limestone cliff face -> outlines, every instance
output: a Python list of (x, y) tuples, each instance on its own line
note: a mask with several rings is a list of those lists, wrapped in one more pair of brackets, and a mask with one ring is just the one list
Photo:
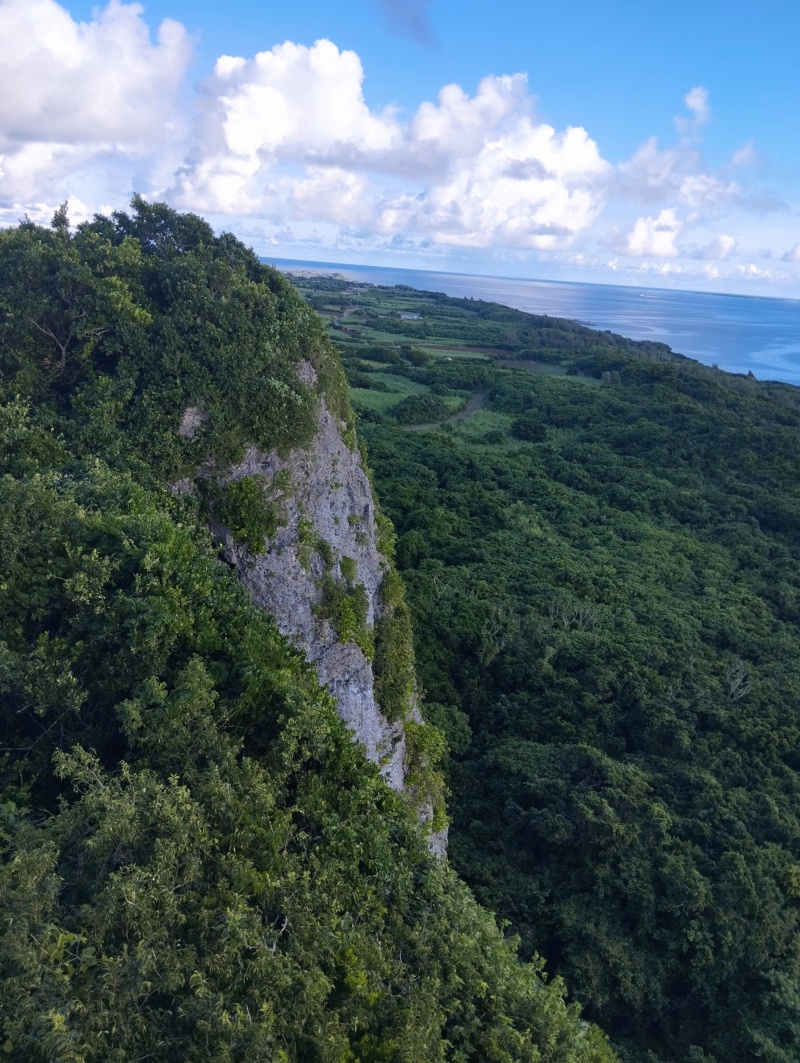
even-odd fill
[(380, 588), (389, 565), (378, 549), (375, 507), (369, 481), (362, 467), (358, 451), (353, 452), (345, 445), (340, 428), (321, 400), (318, 433), (311, 447), (293, 451), (284, 457), (249, 447), (243, 460), (222, 479), (223, 484), (249, 477), (260, 477), (266, 494), (278, 511), (278, 526), (263, 554), (254, 555), (224, 527), (216, 527), (228, 561), (234, 564), (254, 603), (272, 614), (281, 630), (316, 667), (320, 681), (337, 698), (338, 713), (395, 790), (404, 789), (405, 733), (402, 721), (389, 724), (375, 699), (373, 667), (364, 650), (353, 641), (343, 641), (322, 608), (326, 578), (344, 584), (347, 579), (365, 589), (367, 630), (373, 631), (382, 609)]
[[(235, 567), (254, 604), (273, 615), (279, 628), (316, 668), (319, 680), (336, 698), (338, 713), (392, 788), (409, 796), (423, 822), (430, 821), (434, 811), (429, 796), (419, 788), (419, 772), (428, 754), (409, 748), (409, 733), (424, 731), (417, 703), (410, 634), (391, 627), (396, 608), (385, 592), (393, 580), (389, 562), (380, 549), (379, 525), (371, 486), (358, 450), (345, 442), (346, 426), (333, 415), (320, 393), (317, 428), (312, 444), (281, 454), (248, 447), (242, 460), (222, 474), (208, 466), (199, 477), (214, 480), (222, 493), (247, 481), (256, 488), (271, 516), (269, 532), (256, 545), (241, 538), (211, 510), (210, 523), (227, 561)], [(208, 419), (198, 406), (185, 410), (179, 432), (192, 439)], [(446, 830), (429, 834), (431, 850), (443, 856), (446, 848)], [(297, 375), (310, 387), (318, 383), (311, 363), (302, 361)], [(383, 670), (385, 704), (377, 700), (374, 664)], [(172, 485), (175, 491), (194, 490), (191, 480)], [(398, 662), (387, 655), (399, 651)]]

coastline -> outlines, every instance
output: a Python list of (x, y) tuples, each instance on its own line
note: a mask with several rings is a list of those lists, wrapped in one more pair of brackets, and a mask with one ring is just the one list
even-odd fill
[(759, 379), (800, 385), (800, 300), (782, 298), (622, 286), (579, 282), (528, 280), (328, 262), (312, 262), (292, 259), (262, 258), (283, 272), (322, 275), (337, 273), (356, 282), (389, 286), (402, 285), (422, 291), (441, 291), (450, 296), (496, 302), (527, 312), (569, 319), (599, 330), (609, 330), (633, 339), (666, 342), (674, 351), (733, 373), (752, 373)]

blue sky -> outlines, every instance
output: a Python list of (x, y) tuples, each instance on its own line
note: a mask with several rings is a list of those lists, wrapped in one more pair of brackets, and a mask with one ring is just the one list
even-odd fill
[(800, 12), (794, 3), (703, 0), (649, 6), (632, 0), (474, 3), (447, 0), (353, 0), (349, 3), (155, 0), (145, 4), (0, 0), (0, 221), (11, 224), (24, 212), (41, 219), (67, 197), (74, 217), (123, 206), (134, 189), (203, 214), (218, 228), (232, 230), (266, 256), (346, 261), (481, 273), (797, 296), (800, 291), (800, 67), (795, 58)]

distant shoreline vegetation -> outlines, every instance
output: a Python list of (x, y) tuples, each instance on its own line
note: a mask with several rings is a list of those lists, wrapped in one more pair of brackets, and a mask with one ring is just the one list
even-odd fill
[(735, 373), (752, 372), (759, 378), (800, 384), (800, 301), (786, 298), (631, 287), (578, 282), (530, 280), (335, 263), (316, 263), (264, 257), (262, 261), (273, 263), (280, 271), (301, 276), (329, 276), (336, 272), (345, 279), (388, 286), (405, 285), (417, 290), (440, 291), (450, 296), (479, 298), (525, 311), (569, 319), (593, 328), (610, 330), (633, 339), (662, 341), (676, 351)]

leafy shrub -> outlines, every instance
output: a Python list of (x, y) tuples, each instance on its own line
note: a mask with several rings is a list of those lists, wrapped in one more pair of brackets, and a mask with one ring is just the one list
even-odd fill
[(263, 553), (266, 548), (265, 539), (274, 537), (278, 523), (275, 505), (267, 500), (265, 493), (266, 479), (262, 476), (252, 476), (230, 481), (222, 486), (212, 480), (207, 488), (215, 518), (231, 532), (235, 539), (246, 544), (251, 554), (256, 555)]
[(340, 642), (351, 642), (358, 646), (369, 660), (373, 658), (375, 651), (373, 635), (367, 624), (367, 619), (369, 603), (364, 584), (338, 580), (330, 571), (326, 571), (320, 582), (321, 600), (315, 608), (315, 615), (330, 622)]
[(484, 442), (491, 445), (502, 444), (505, 440), (505, 435), (500, 429), (492, 429), (484, 434), (483, 439)]
[(440, 729), (428, 722), (419, 723), (409, 719), (405, 724), (406, 746), (405, 768), (406, 772), (406, 783), (413, 805), (418, 808), (428, 806), (431, 810), (430, 829), (435, 832), (441, 831), (447, 826), (446, 805), (446, 791), (443, 779), (438, 767), (446, 748), (445, 736)]
[(533, 410), (528, 412), (514, 419), (511, 425), (511, 432), (514, 437), (529, 442), (542, 442), (546, 437), (547, 433), (546, 428), (541, 422), (537, 414)]
[(347, 584), (355, 584), (357, 577), (357, 566), (354, 559), (347, 556), (342, 556), (339, 561), (339, 567), (342, 577)]
[(423, 396), (411, 395), (394, 405), (389, 411), (399, 424), (420, 424), (441, 421), (449, 415), (448, 407), (441, 397), (433, 396)]
[(375, 626), (375, 658), (373, 664), (375, 680), (375, 696), (385, 717), (392, 722), (408, 718), (416, 693), (416, 681), (414, 665), (413, 636), (409, 611), (405, 599), (402, 581), (395, 572), (391, 571), (385, 575), (382, 587), (382, 612)]

